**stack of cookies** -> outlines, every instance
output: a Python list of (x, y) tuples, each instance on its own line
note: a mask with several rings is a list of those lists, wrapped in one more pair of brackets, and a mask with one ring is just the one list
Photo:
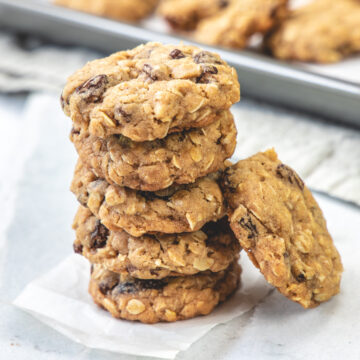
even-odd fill
[(71, 137), (79, 156), (71, 188), (81, 204), (73, 222), (76, 232), (75, 251), (86, 257), (92, 264), (89, 290), (95, 302), (105, 308), (115, 317), (149, 323), (180, 320), (210, 313), (214, 307), (235, 291), (239, 283), (240, 268), (238, 262), (240, 247), (224, 217), (226, 213), (222, 191), (219, 184), (225, 160), (233, 154), (236, 143), (236, 128), (229, 107), (239, 100), (240, 90), (236, 72), (217, 55), (191, 46), (180, 45), (176, 46), (149, 43), (131, 50), (117, 53), (107, 58), (91, 62), (70, 77), (61, 97), (62, 109), (73, 121)]

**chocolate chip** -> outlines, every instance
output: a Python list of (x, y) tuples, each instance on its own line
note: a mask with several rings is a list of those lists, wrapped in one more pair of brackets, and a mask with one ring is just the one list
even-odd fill
[(208, 83), (209, 81), (208, 75), (211, 74), (217, 74), (218, 72), (218, 71), (217, 67), (210, 65), (204, 65), (206, 66), (202, 66), (202, 72), (200, 76), (196, 78), (196, 83)]
[(276, 172), (277, 176), (283, 179), (287, 179), (291, 184), (296, 184), (302, 191), (304, 188), (304, 183), (300, 177), (291, 168), (284, 164), (279, 164), (277, 167)]
[(98, 75), (88, 80), (77, 88), (76, 91), (79, 95), (80, 94), (84, 101), (88, 103), (95, 103), (101, 101), (103, 93), (104, 93), (106, 89), (106, 85), (108, 84), (108, 77), (105, 75)]
[(74, 243), (73, 246), (74, 252), (78, 254), (82, 254), (83, 249), (83, 245)]
[(169, 55), (172, 59), (180, 59), (185, 57), (185, 56), (179, 49), (175, 49), (171, 51)]
[(158, 80), (158, 79), (157, 75), (153, 73), (153, 69), (151, 65), (149, 64), (144, 64), (143, 67), (142, 71), (152, 80), (154, 81)]
[(118, 277), (115, 275), (116, 276), (112, 276), (108, 277), (100, 282), (99, 285), (99, 289), (101, 293), (105, 295), (110, 291), (116, 287), (118, 283)]
[(244, 218), (244, 217), (239, 220), (239, 225), (249, 233), (248, 235), (248, 239), (252, 239), (256, 237), (258, 235), (258, 231), (255, 224), (252, 221), (251, 217)]
[(193, 57), (195, 62), (195, 63), (200, 64), (204, 63), (217, 64), (221, 64), (221, 62), (210, 52), (206, 51), (202, 51), (198, 53)]
[(94, 265), (92, 264), (91, 263), (90, 272), (92, 274), (94, 270)]
[(306, 281), (306, 279), (304, 275), (304, 274), (301, 273), (297, 275), (296, 278), (298, 282), (302, 282)]
[(95, 249), (102, 248), (106, 245), (108, 234), (109, 236), (109, 231), (103, 224), (102, 225), (98, 219), (96, 225), (96, 226), (94, 231), (91, 233), (90, 238), (90, 248)]

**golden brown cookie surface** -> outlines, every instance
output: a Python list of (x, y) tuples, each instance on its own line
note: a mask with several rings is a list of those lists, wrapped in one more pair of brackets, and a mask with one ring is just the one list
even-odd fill
[(138, 143), (119, 135), (113, 135), (105, 139), (99, 138), (82, 131), (77, 132), (73, 130), (71, 138), (83, 162), (87, 164), (100, 178), (105, 178), (107, 182), (129, 187), (133, 189), (148, 191), (157, 191), (168, 187), (173, 184), (192, 183), (198, 178), (216, 171), (223, 166), (224, 160), (233, 154), (236, 144), (236, 129), (232, 115), (228, 110), (219, 114), (215, 122), (201, 129), (193, 129), (169, 135), (165, 138), (148, 142)]
[(218, 112), (225, 110), (240, 99), (240, 90), (236, 71), (225, 63), (217, 54), (204, 51), (196, 47), (181, 45), (162, 45), (158, 43), (148, 43), (132, 50), (119, 52), (103, 59), (92, 61), (69, 78), (61, 98), (62, 106), (66, 115), (70, 116), (76, 127), (80, 127), (93, 135), (104, 138), (114, 134), (120, 134), (139, 142), (164, 138), (168, 133), (206, 126), (216, 120)]
[(116, 185), (110, 185), (104, 180), (97, 177), (85, 166), (79, 161), (77, 165), (71, 189), (81, 204), (88, 207), (101, 221), (108, 229), (116, 230), (122, 229), (134, 236), (140, 236), (146, 233), (160, 232), (165, 233), (177, 233), (197, 231), (209, 221), (216, 221), (224, 217), (225, 209), (221, 190), (217, 181), (219, 174), (211, 174), (198, 180), (192, 184), (173, 186), (157, 192), (148, 192), (138, 191)]
[(329, 0), (317, 0), (305, 6), (291, 12), (289, 16), (266, 40), (266, 47), (271, 51), (273, 55), (280, 59), (295, 60), (324, 63), (329, 63), (336, 62), (349, 55), (360, 51), (360, 34), (359, 30), (360, 16), (360, 2), (357, 0), (343, 0), (339, 1)]
[(159, 280), (140, 280), (111, 272), (98, 265), (94, 264), (89, 287), (89, 291), (95, 302), (110, 312), (113, 317), (146, 323), (169, 322), (188, 319), (197, 316), (209, 314), (219, 303), (223, 301), (236, 290), (239, 284), (241, 269), (236, 260), (228, 269), (217, 273), (204, 273), (183, 277), (172, 277)]
[(149, 15), (155, 8), (159, 0), (55, 0), (55, 4), (90, 13), (97, 15), (125, 21), (137, 21)]
[(257, 33), (264, 34), (277, 24), (279, 20), (284, 17), (287, 12), (287, 0), (235, 0), (226, 8), (217, 15), (203, 20), (199, 24), (195, 32), (195, 37), (198, 42), (235, 48), (245, 48), (251, 36)]
[(161, 279), (165, 277), (191, 275), (205, 271), (218, 272), (226, 269), (238, 256), (240, 249), (239, 243), (233, 235), (225, 218), (215, 223), (213, 222), (207, 224), (200, 230), (192, 233), (170, 234), (156, 234), (152, 235), (146, 234), (140, 237), (134, 237), (123, 231), (110, 231), (87, 209), (80, 206), (74, 220), (73, 227), (76, 232), (76, 239), (74, 243), (74, 250), (87, 258), (93, 264), (99, 264), (111, 271), (118, 273), (127, 273), (131, 276), (140, 279)]
[(305, 308), (314, 307), (336, 295), (339, 291), (342, 268), (340, 256), (327, 229), (325, 220), (321, 211), (308, 188), (294, 171), (279, 161), (276, 154), (272, 149), (264, 153), (259, 153), (245, 160), (240, 161), (226, 170), (222, 184), (225, 198), (228, 204), (230, 224), (241, 245), (254, 263), (264, 275), (268, 282), (277, 287), (279, 291), (290, 299), (299, 303)]

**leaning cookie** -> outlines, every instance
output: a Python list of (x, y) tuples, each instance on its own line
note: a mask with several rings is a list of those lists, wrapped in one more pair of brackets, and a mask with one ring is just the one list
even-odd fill
[(317, 0), (307, 5), (292, 11), (287, 19), (282, 22), (267, 38), (265, 47), (276, 57), (280, 59), (306, 61), (322, 63), (329, 63), (336, 62), (349, 55), (360, 52), (360, 36), (359, 32), (360, 16), (360, 2), (357, 0), (344, 0), (340, 1), (326, 0)]
[(80, 206), (74, 220), (73, 227), (76, 231), (76, 239), (74, 243), (74, 250), (87, 258), (93, 264), (100, 264), (109, 270), (118, 273), (127, 273), (133, 277), (141, 279), (161, 279), (165, 277), (191, 275), (204, 271), (218, 272), (226, 269), (238, 256), (240, 249), (239, 242), (235, 239), (225, 218), (217, 222), (211, 222), (203, 226), (201, 230), (192, 233), (144, 235), (140, 237), (134, 237), (123, 231), (110, 231), (86, 208)]
[(177, 233), (197, 231), (209, 221), (216, 221), (223, 218), (225, 211), (222, 192), (217, 182), (218, 173), (201, 178), (192, 184), (173, 186), (158, 192), (143, 192), (116, 185), (110, 185), (105, 180), (98, 178), (85, 166), (79, 161), (76, 167), (71, 189), (81, 204), (89, 208), (101, 221), (108, 228), (115, 231), (122, 229), (134, 236), (140, 236), (146, 233), (160, 232), (165, 233)]
[(95, 303), (99, 305), (111, 313), (113, 317), (135, 321), (140, 321), (144, 323), (169, 322), (187, 319), (202, 315), (207, 315), (220, 303), (233, 293), (239, 287), (241, 268), (235, 260), (226, 270), (216, 273), (207, 272), (195, 275), (183, 277), (171, 277), (160, 280), (141, 280), (111, 272), (99, 265), (93, 265), (92, 270), (89, 291)]
[(158, 43), (148, 43), (132, 50), (115, 53), (108, 58), (92, 61), (69, 78), (61, 98), (62, 107), (66, 115), (70, 116), (76, 127), (81, 127), (96, 136), (105, 138), (113, 134), (120, 134), (139, 142), (163, 138), (169, 133), (197, 127), (202, 127), (216, 121), (218, 112), (227, 109), (240, 99), (240, 89), (235, 69), (229, 66), (216, 54), (204, 51), (194, 46), (176, 45), (162, 45)]
[(247, 46), (251, 36), (257, 33), (263, 34), (267, 32), (272, 28), (284, 17), (287, 12), (287, 6), (288, 0), (238, 0), (232, 2), (228, 7), (217, 15), (203, 20), (199, 24), (194, 34), (196, 40), (200, 42), (210, 44), (236, 48), (243, 48)]
[(276, 154), (272, 149), (264, 153), (259, 153), (228, 168), (224, 175), (222, 184), (225, 198), (228, 204), (230, 224), (241, 245), (269, 283), (277, 287), (279, 291), (290, 299), (299, 303), (305, 308), (314, 307), (336, 295), (339, 291), (342, 268), (340, 256), (327, 229), (325, 220), (321, 211), (308, 188), (294, 171), (279, 161)]
[(123, 0), (119, 1), (109, 0), (55, 0), (55, 4), (58, 5), (63, 6), (97, 15), (111, 18), (119, 20), (132, 21), (137, 21), (151, 14), (154, 10), (159, 0)]
[(89, 135), (86, 131), (72, 131), (71, 138), (83, 162), (87, 164), (99, 177), (105, 178), (107, 182), (129, 187), (133, 189), (148, 191), (157, 191), (168, 187), (174, 183), (179, 184), (192, 183), (198, 178), (218, 170), (223, 166), (224, 160), (228, 158), (233, 154), (236, 144), (236, 129), (232, 115), (228, 110), (219, 114), (216, 121), (206, 127), (170, 134), (166, 138), (148, 142), (138, 143), (119, 135), (113, 135), (105, 139)]
[(168, 23), (171, 27), (177, 30), (194, 30), (200, 20), (215, 15), (220, 11), (227, 7), (232, 0), (206, 0), (208, 1), (200, 0), (162, 0), (157, 11)]

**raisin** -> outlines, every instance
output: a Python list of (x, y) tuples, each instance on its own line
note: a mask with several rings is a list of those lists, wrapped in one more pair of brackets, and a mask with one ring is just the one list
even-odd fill
[(118, 284), (113, 290), (115, 295), (116, 294), (126, 294), (124, 293), (130, 294), (135, 293), (139, 290), (138, 289), (135, 283), (135, 282), (125, 282)]
[(166, 286), (166, 282), (163, 280), (140, 280), (140, 282), (139, 286), (143, 289), (154, 289), (159, 290), (165, 287)]
[(195, 63), (199, 64), (203, 63), (220, 64), (222, 63), (210, 52), (206, 51), (202, 51), (198, 53), (193, 57), (195, 62)]
[(298, 282), (302, 282), (306, 281), (306, 279), (304, 275), (304, 274), (301, 273), (297, 275), (296, 278)]
[(60, 102), (62, 110), (64, 110), (65, 106), (65, 101), (62, 94), (61, 94), (60, 98)]
[(302, 191), (304, 188), (304, 183), (300, 177), (291, 168), (284, 164), (279, 164), (277, 167), (276, 172), (277, 176), (283, 179), (287, 179), (291, 184), (296, 184)]
[(239, 223), (241, 227), (247, 231), (248, 231), (248, 239), (250, 239), (254, 238), (258, 235), (258, 231), (255, 224), (252, 222), (251, 217), (246, 218), (248, 219), (242, 218), (240, 219)]
[(219, 6), (220, 8), (224, 8), (228, 6), (229, 5), (229, 1), (227, 0), (219, 0)]
[(172, 59), (180, 59), (185, 57), (185, 56), (182, 51), (179, 50), (179, 49), (175, 49), (171, 51), (169, 55)]
[(106, 85), (108, 84), (108, 77), (105, 75), (98, 75), (88, 80), (77, 88), (76, 91), (79, 95), (80, 94), (83, 100), (88, 103), (96, 103), (100, 101), (101, 101), (103, 93), (104, 93), (106, 89)]
[(109, 277), (103, 280), (99, 283), (99, 289), (101, 293), (105, 295), (110, 291), (115, 288), (118, 284), (118, 280), (115, 276), (113, 277)]
[(207, 83), (209, 82), (208, 75), (211, 74), (216, 74), (218, 73), (218, 69), (214, 66), (210, 65), (206, 65), (202, 67), (202, 72), (200, 76), (196, 78), (196, 83)]
[(153, 73), (153, 69), (151, 65), (149, 64), (144, 64), (142, 72), (143, 71), (151, 80), (155, 81), (159, 79), (158, 78), (157, 75)]
[(80, 133), (80, 131), (76, 129), (73, 127), (72, 127), (71, 131), (71, 135), (69, 136), (79, 135)]
[(78, 254), (82, 254), (83, 249), (83, 245), (74, 243), (73, 246), (74, 252)]
[(99, 220), (97, 220), (97, 223), (94, 231), (91, 233), (90, 238), (90, 247), (93, 249), (103, 248), (106, 244), (107, 238), (109, 234), (109, 230), (102, 224), (101, 224)]

